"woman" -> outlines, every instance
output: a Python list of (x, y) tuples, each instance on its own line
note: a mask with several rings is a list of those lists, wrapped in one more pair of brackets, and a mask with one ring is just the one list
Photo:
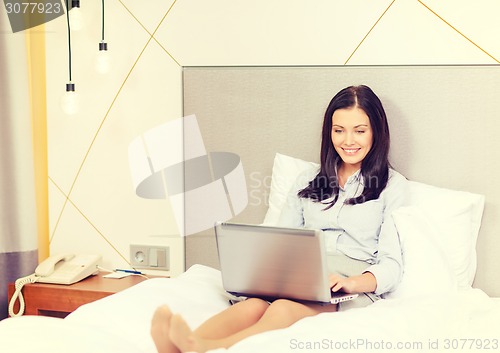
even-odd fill
[(379, 99), (368, 86), (351, 86), (342, 90), (333, 97), (325, 113), (322, 132), (321, 161), (319, 169), (306, 172), (300, 176), (290, 194), (280, 217), (279, 225), (283, 226), (322, 229), (325, 233), (332, 290), (360, 294), (357, 299), (336, 305), (324, 306), (300, 303), (283, 299), (269, 303), (261, 299), (253, 298), (238, 303), (211, 318), (194, 331), (190, 329), (181, 316), (172, 314), (164, 305), (156, 311), (152, 321), (151, 333), (159, 352), (204, 352), (211, 349), (230, 346), (247, 337), (266, 331), (288, 327), (302, 318), (322, 313), (369, 305), (385, 293), (395, 289), (402, 275), (402, 258), (398, 235), (391, 217), (391, 212), (405, 203), (407, 183), (404, 177), (390, 168), (388, 157), (390, 140), (387, 119)]

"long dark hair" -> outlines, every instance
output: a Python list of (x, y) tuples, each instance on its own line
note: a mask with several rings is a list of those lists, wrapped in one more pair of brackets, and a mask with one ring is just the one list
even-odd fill
[(308, 186), (298, 192), (299, 197), (312, 199), (313, 201), (320, 202), (333, 197), (327, 208), (332, 207), (337, 201), (339, 194), (339, 188), (337, 171), (343, 161), (335, 149), (331, 139), (333, 113), (339, 109), (359, 107), (368, 115), (373, 134), (373, 141), (371, 149), (361, 163), (361, 175), (364, 188), (361, 195), (346, 200), (345, 204), (356, 204), (377, 199), (387, 184), (390, 165), (388, 159), (390, 140), (389, 128), (386, 115), (380, 100), (369, 87), (362, 85), (360, 86), (352, 86), (345, 88), (336, 94), (330, 102), (325, 113), (322, 131), (321, 153), (320, 160), (320, 170), (314, 179), (309, 182)]

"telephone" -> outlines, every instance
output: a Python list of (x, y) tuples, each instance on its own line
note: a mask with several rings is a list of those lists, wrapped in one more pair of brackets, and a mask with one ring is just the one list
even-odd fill
[[(63, 284), (67, 285), (75, 283), (89, 276), (98, 272), (98, 265), (101, 259), (101, 255), (85, 255), (63, 254), (51, 256), (38, 265), (34, 274), (20, 278), (15, 283), (15, 291), (9, 304), (9, 315), (13, 317), (23, 315), (25, 306), (24, 299), (22, 295), (22, 289), (25, 284), (39, 282), (44, 283)], [(13, 312), (15, 302), (19, 298), (20, 306), (18, 314)]]
[(38, 278), (37, 282), (60, 284), (72, 284), (98, 272), (97, 266), (101, 258), (101, 255), (83, 255), (61, 254), (59, 255), (51, 256), (41, 263), (35, 270), (35, 274)]

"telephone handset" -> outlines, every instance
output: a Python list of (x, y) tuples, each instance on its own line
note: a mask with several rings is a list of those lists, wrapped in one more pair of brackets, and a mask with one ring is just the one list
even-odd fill
[[(15, 291), (9, 304), (9, 316), (19, 316), (23, 314), (25, 306), (21, 290), (25, 284), (39, 282), (45, 283), (64, 284), (69, 285), (77, 282), (89, 276), (98, 272), (98, 265), (101, 259), (101, 255), (84, 255), (61, 254), (52, 256), (42, 262), (35, 270), (34, 274), (16, 280), (15, 285)], [(18, 313), (14, 313), (14, 303), (19, 297), (20, 307)]]
[(40, 277), (46, 277), (50, 275), (55, 269), (55, 265), (60, 262), (72, 260), (70, 259), (74, 258), (74, 254), (58, 254), (60, 255), (55, 255), (48, 258), (38, 265), (36, 269), (35, 270), (35, 275), (39, 276)]

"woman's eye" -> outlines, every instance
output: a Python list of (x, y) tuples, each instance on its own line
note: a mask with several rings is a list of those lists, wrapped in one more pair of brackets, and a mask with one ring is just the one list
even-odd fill
[(358, 134), (362, 134), (365, 133), (365, 130), (360, 130), (356, 131)]
[(333, 131), (336, 133), (341, 133), (344, 131), (342, 130), (337, 129)]

